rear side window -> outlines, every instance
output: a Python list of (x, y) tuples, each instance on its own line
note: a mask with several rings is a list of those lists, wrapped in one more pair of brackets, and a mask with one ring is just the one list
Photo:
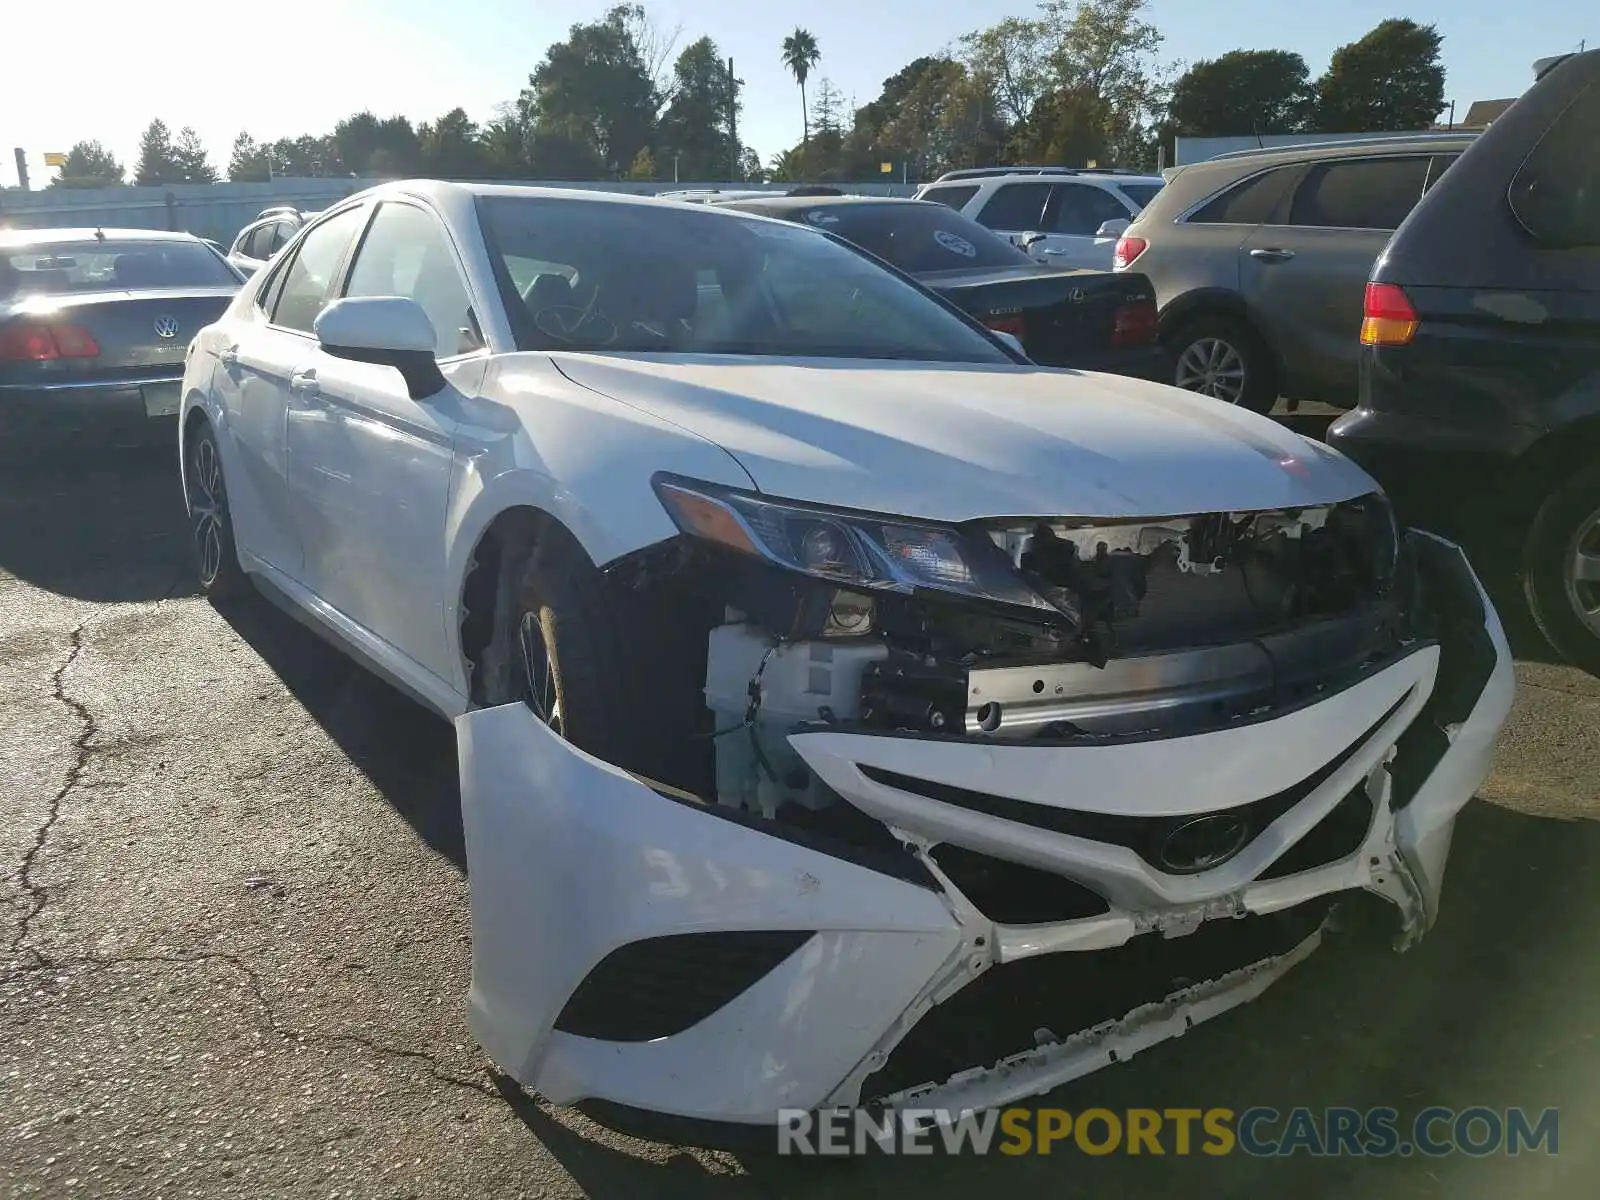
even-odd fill
[(1129, 220), (1131, 215), (1122, 202), (1102, 189), (1084, 184), (1058, 184), (1051, 204), (1053, 220), (1047, 222), (1047, 228), (1056, 233), (1092, 237), (1104, 222), (1114, 220)]
[(264, 260), (271, 256), (273, 225), (269, 223), (252, 229), (243, 240), (241, 250), (243, 254), (253, 259)]
[(1591, 84), (1557, 117), (1514, 176), (1507, 196), (1518, 221), (1542, 244), (1559, 248), (1600, 246), (1600, 153), (1600, 85)]
[(1312, 165), (1296, 194), (1290, 217), (1291, 225), (1353, 229), (1394, 230), (1420, 199), (1431, 161), (1427, 155), (1328, 162)]
[(1285, 166), (1269, 170), (1245, 179), (1213, 199), (1188, 218), (1190, 223), (1209, 223), (1243, 225), (1258, 225), (1272, 222), (1300, 169), (1296, 166)]
[(964, 207), (977, 193), (979, 189), (975, 184), (968, 186), (951, 186), (931, 188), (922, 195), (921, 199), (937, 202), (958, 210)]
[(1116, 186), (1120, 192), (1131, 201), (1137, 210), (1143, 210), (1161, 190), (1164, 185), (1157, 183), (1120, 183)]
[(1432, 156), (1424, 188), (1424, 194), (1433, 187), (1448, 168), (1461, 156), (1457, 153)]
[(1043, 222), (1043, 210), (1051, 191), (1051, 185), (1047, 183), (1019, 183), (1000, 186), (976, 217), (980, 224), (992, 229), (1012, 231), (1031, 231), (1039, 229)]

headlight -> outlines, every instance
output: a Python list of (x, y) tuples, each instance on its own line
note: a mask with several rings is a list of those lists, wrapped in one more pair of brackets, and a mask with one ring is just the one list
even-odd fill
[(656, 494), (682, 532), (807, 575), (861, 589), (910, 593), (920, 589), (932, 589), (1059, 615), (1061, 611), (1026, 585), (992, 543), (964, 537), (959, 530), (775, 500), (699, 482), (660, 476), (653, 481)]

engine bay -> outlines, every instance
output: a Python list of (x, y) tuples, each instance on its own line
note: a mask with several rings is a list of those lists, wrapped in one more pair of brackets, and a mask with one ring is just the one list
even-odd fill
[(1353, 681), (1415, 637), (1414, 573), (1381, 494), (1315, 508), (1118, 521), (1036, 520), (974, 523), (960, 534), (998, 557), (1048, 605), (1026, 610), (923, 590), (906, 593), (850, 589), (682, 537), (613, 566), (612, 577), (636, 589), (670, 588), (700, 596), (706, 610), (704, 691), (714, 795), (723, 804), (772, 817), (781, 809), (819, 811), (834, 802), (787, 743), (792, 732), (822, 728), (1013, 743), (1183, 735), (1305, 702)]

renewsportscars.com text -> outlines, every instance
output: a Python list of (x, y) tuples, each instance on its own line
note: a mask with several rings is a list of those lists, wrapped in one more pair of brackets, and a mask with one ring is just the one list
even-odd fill
[(1396, 1108), (1298, 1107), (1285, 1111), (1260, 1106), (1237, 1110), (1230, 1108), (1091, 1108), (1076, 1112), (1055, 1108), (989, 1110), (959, 1114), (934, 1109), (782, 1111), (777, 1132), (779, 1154), (830, 1156), (881, 1154), (1003, 1154), (1012, 1156), (1056, 1153), (1158, 1155), (1359, 1157), (1558, 1154), (1559, 1110), (1475, 1106), (1459, 1109), (1431, 1105), (1404, 1119)]

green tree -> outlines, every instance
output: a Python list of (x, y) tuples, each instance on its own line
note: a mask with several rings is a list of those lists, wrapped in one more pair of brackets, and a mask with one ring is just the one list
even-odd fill
[(802, 105), (803, 129), (802, 145), (809, 143), (809, 113), (805, 87), (811, 70), (820, 60), (820, 51), (816, 38), (807, 30), (797, 26), (793, 33), (785, 38), (782, 44), (781, 60), (795, 78), (800, 89)]
[(431, 123), (423, 123), (417, 130), (420, 172), (431, 177), (450, 179), (474, 179), (488, 175), (488, 164), (479, 128), (459, 106)]
[(1444, 107), (1445, 71), (1439, 56), (1443, 38), (1435, 27), (1404, 19), (1388, 19), (1359, 39), (1334, 51), (1329, 69), (1317, 83), (1317, 127), (1323, 131), (1352, 133), (1427, 129)]
[(230, 182), (259, 182), (268, 180), (271, 176), (268, 163), (268, 147), (259, 144), (246, 132), (240, 132), (233, 144), (227, 170), (227, 177)]
[(486, 174), (489, 178), (510, 179), (524, 177), (527, 173), (527, 161), (526, 154), (527, 132), (517, 115), (514, 105), (506, 104), (498, 109), (496, 117), (483, 127), (480, 138)]
[(216, 183), (218, 178), (217, 172), (211, 165), (206, 151), (197, 132), (193, 127), (185, 126), (180, 131), (177, 139), (173, 146), (173, 153), (183, 173), (184, 181), (190, 183)]
[(1047, 57), (1049, 29), (1042, 21), (1014, 17), (1003, 20), (993, 27), (966, 35), (960, 40), (966, 66), (970, 73), (989, 82), (995, 97), (999, 116), (1009, 124), (1021, 124), (1032, 113), (1034, 106), (1051, 85)]
[(185, 182), (184, 168), (173, 145), (169, 128), (161, 119), (154, 119), (141, 136), (134, 183), (139, 186), (157, 186)]
[(703, 37), (686, 47), (673, 65), (672, 98), (661, 119), (657, 146), (678, 156), (678, 176), (683, 179), (724, 179), (734, 168), (737, 156), (733, 139), (737, 100), (735, 83), (716, 44), (708, 37)]
[(422, 156), (420, 138), (408, 119), (399, 115), (381, 119), (368, 110), (337, 122), (332, 135), (332, 142), (340, 162), (350, 171), (363, 176), (403, 176), (418, 173)]
[(292, 139), (280, 139), (265, 150), (270, 154), (275, 175), (285, 177), (323, 177), (349, 174), (348, 169), (341, 160), (332, 136), (302, 135)]
[(1221, 136), (1245, 133), (1290, 133), (1305, 130), (1316, 101), (1305, 61), (1299, 54), (1282, 50), (1241, 50), (1230, 51), (1216, 59), (1196, 61), (1173, 85), (1168, 111), (1175, 133), (1191, 136)]
[(49, 186), (53, 188), (98, 188), (118, 186), (124, 183), (125, 170), (121, 163), (97, 141), (80, 141), (71, 147), (62, 166)]
[(621, 5), (610, 9), (599, 22), (571, 26), (567, 40), (551, 45), (517, 101), (518, 116), (527, 132), (530, 162), (537, 174), (544, 174), (539, 164), (550, 164), (562, 178), (621, 177), (641, 149), (652, 143), (660, 97), (636, 37), (644, 11), (637, 5)]
[(629, 169), (626, 176), (629, 180), (642, 181), (653, 181), (657, 175), (657, 161), (648, 146), (639, 151)]
[(1152, 127), (1166, 100), (1166, 91), (1153, 59), (1163, 40), (1159, 30), (1143, 19), (1149, 8), (1148, 0), (1049, 0), (1041, 6), (1049, 47), (1045, 57), (1057, 99), (1046, 111), (1086, 115), (1093, 110), (1103, 124), (1106, 153), (1120, 165), (1132, 165), (1150, 154)]

